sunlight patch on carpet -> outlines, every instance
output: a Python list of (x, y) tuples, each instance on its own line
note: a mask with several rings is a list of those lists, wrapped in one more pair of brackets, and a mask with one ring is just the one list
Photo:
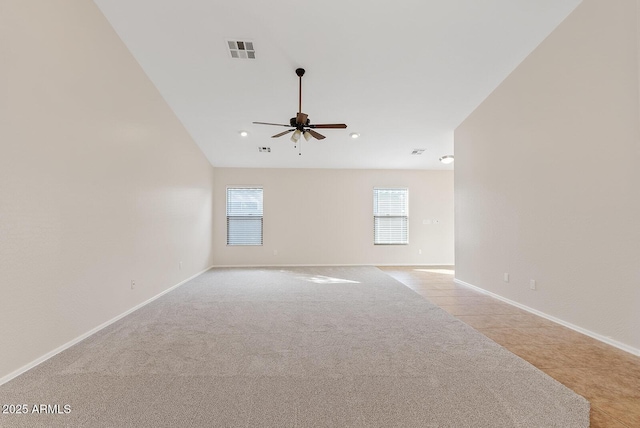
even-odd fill
[[(318, 284), (348, 284), (346, 283), (355, 284), (359, 284), (361, 281), (349, 280), (350, 279), (332, 277), (321, 275), (304, 275), (302, 276), (298, 275), (297, 278), (306, 281)], [(285, 273), (289, 273), (291, 271), (281, 270), (281, 272)]]

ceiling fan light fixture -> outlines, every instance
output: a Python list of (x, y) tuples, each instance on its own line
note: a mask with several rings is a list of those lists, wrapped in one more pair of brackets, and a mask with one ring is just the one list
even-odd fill
[(239, 131), (239, 135), (242, 137), (246, 137), (248, 136), (248, 132), (243, 130), (241, 131)]
[(439, 158), (439, 161), (443, 163), (444, 164), (450, 164), (454, 162), (454, 156), (452, 155), (447, 155)]
[(301, 134), (300, 130), (295, 130), (291, 137), (291, 141), (295, 143), (297, 143), (300, 138)]
[(308, 130), (304, 132), (303, 135), (306, 141), (309, 141), (312, 137), (311, 133)]
[(356, 139), (359, 138), (360, 134), (358, 133), (351, 133), (349, 134), (352, 139)]

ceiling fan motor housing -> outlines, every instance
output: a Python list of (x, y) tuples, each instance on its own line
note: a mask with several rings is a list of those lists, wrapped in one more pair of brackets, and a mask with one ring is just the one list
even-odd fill
[(304, 124), (298, 124), (297, 121), (296, 117), (294, 117), (290, 119), (290, 126), (296, 128), (300, 129), (301, 127), (310, 125), (310, 121), (309, 117)]

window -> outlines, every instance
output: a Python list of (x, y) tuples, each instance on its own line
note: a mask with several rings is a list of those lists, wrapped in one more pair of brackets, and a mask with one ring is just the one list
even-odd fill
[(379, 245), (408, 244), (408, 188), (374, 188), (374, 244)]
[(227, 245), (263, 245), (263, 188), (227, 188)]

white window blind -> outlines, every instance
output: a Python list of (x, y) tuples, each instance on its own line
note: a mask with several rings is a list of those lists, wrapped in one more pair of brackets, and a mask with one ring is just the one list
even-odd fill
[(227, 188), (227, 245), (263, 245), (263, 188)]
[(374, 244), (379, 245), (408, 244), (408, 189), (404, 188), (374, 188)]

